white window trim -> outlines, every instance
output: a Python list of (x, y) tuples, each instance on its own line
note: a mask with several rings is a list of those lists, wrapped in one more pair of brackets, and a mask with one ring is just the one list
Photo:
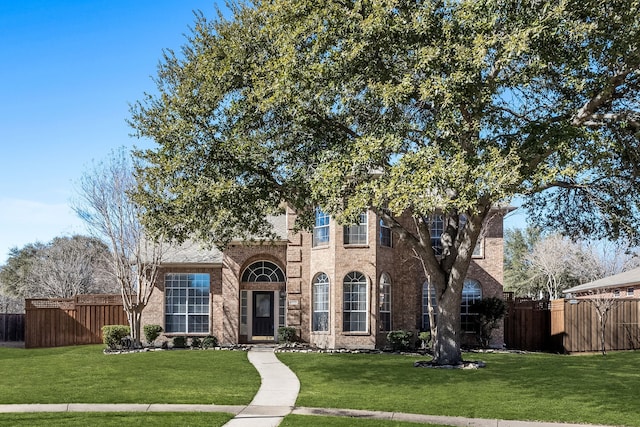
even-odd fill
[[(366, 276), (362, 273), (358, 271), (350, 271), (344, 278), (342, 282), (342, 290), (343, 302), (342, 313), (343, 317), (342, 322), (342, 333), (348, 335), (357, 335), (368, 334), (370, 326), (369, 321), (370, 306), (369, 305), (369, 282)], [(345, 310), (344, 303), (345, 305), (345, 284), (347, 277), (354, 274), (358, 274), (363, 277), (363, 282), (349, 282), (349, 284), (357, 283), (364, 284), (365, 288), (364, 296), (365, 308), (364, 310)], [(345, 330), (345, 313), (364, 313), (365, 322), (364, 323), (364, 330)]]
[[(209, 273), (175, 272), (169, 272), (164, 275), (165, 290), (164, 301), (164, 319), (165, 333), (170, 334), (208, 335), (210, 331), (211, 323), (211, 276)], [(180, 288), (176, 287), (176, 289), (186, 289), (185, 302), (185, 312), (168, 311), (169, 306), (167, 290), (175, 288), (169, 285), (170, 282), (174, 282), (176, 278), (179, 282), (181, 277), (187, 277), (192, 275), (201, 275), (207, 277), (208, 285), (206, 298), (203, 297), (206, 302), (206, 310), (198, 312), (189, 312), (190, 289), (195, 289), (195, 287), (188, 286), (184, 288)], [(167, 316), (184, 316), (185, 323), (184, 330), (178, 331), (173, 330), (169, 331), (167, 325)], [(189, 330), (189, 319), (196, 316), (201, 316), (206, 317), (206, 331), (193, 331)]]
[[(393, 330), (393, 326), (392, 311), (393, 308), (392, 303), (392, 285), (390, 277), (387, 273), (383, 273), (380, 277), (380, 291), (379, 310), (379, 314), (388, 313), (389, 319), (389, 328), (383, 328), (384, 323), (379, 319), (380, 324), (379, 329), (382, 332), (388, 332)], [(383, 310), (384, 305), (388, 305), (388, 310)], [(385, 299), (385, 295), (388, 295), (388, 300)], [(385, 287), (388, 292), (389, 293), (385, 292)]]
[[(329, 277), (326, 273), (320, 272), (314, 278), (312, 282), (311, 293), (312, 291), (311, 301), (312, 307), (311, 332), (317, 334), (321, 334), (330, 332), (330, 324), (331, 290)], [(326, 296), (326, 310), (316, 310), (316, 286), (322, 285), (327, 285)], [(314, 319), (316, 313), (326, 313), (326, 329), (315, 330), (314, 326)], [(317, 281), (323, 274), (326, 278), (326, 283)]]
[[(368, 214), (369, 213), (365, 212), (359, 215), (359, 224), (348, 225), (343, 226), (343, 244), (346, 246), (368, 246)], [(347, 242), (347, 240), (352, 240), (351, 237), (353, 233), (356, 236), (360, 236), (363, 234), (355, 234), (351, 231), (357, 231), (360, 227), (364, 227), (364, 242)]]

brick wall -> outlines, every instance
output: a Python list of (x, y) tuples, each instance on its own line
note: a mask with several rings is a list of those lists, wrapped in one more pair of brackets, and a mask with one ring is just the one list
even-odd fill
[[(393, 248), (379, 246), (379, 220), (371, 211), (368, 215), (368, 243), (363, 245), (343, 245), (343, 227), (330, 220), (330, 244), (312, 248), (312, 233), (294, 231), (295, 213), (288, 210), (288, 243), (232, 244), (225, 250), (221, 266), (183, 265), (166, 266), (162, 269), (156, 291), (143, 315), (143, 322), (164, 325), (164, 272), (202, 272), (211, 274), (211, 333), (217, 336), (222, 344), (235, 344), (248, 338), (240, 335), (240, 289), (257, 290), (287, 291), (287, 325), (296, 328), (302, 340), (326, 348), (363, 348), (384, 347), (387, 331), (381, 331), (377, 316), (380, 298), (379, 279), (384, 272), (391, 278), (392, 308), (392, 329), (420, 330), (422, 320), (422, 288), (425, 278), (421, 265), (415, 258), (411, 249), (393, 234)], [(482, 247), (482, 255), (472, 260), (467, 277), (480, 282), (483, 297), (502, 296), (503, 254), (502, 215), (495, 215), (489, 223), (479, 243)], [(368, 283), (368, 304), (369, 320), (366, 332), (351, 333), (343, 332), (343, 279), (352, 270), (364, 274)], [(312, 332), (312, 285), (314, 277), (321, 272), (326, 273), (330, 281), (329, 332)], [(263, 260), (272, 261), (286, 272), (286, 283), (240, 283), (240, 277), (244, 269), (253, 262)], [(494, 346), (502, 345), (502, 331), (497, 331)]]
[[(411, 249), (394, 235), (392, 248), (378, 246), (379, 220), (372, 212), (368, 214), (368, 245), (344, 246), (342, 227), (332, 220), (330, 224), (330, 241), (328, 245), (312, 248), (311, 233), (291, 233), (289, 238), (302, 253), (300, 267), (301, 279), (295, 279), (295, 293), (290, 290), (293, 279), (289, 278), (288, 299), (296, 299), (296, 319), (301, 319), (295, 325), (300, 327), (300, 335), (303, 339), (321, 347), (336, 348), (362, 348), (381, 347), (385, 345), (387, 331), (380, 331), (377, 318), (379, 297), (379, 278), (386, 272), (392, 280), (392, 329), (420, 330), (422, 320), (422, 286), (426, 278), (420, 264), (415, 258)], [(469, 268), (468, 278), (476, 280), (481, 285), (483, 297), (502, 296), (503, 264), (503, 242), (502, 215), (492, 216), (479, 243), (482, 247), (481, 256), (474, 258)], [(369, 282), (368, 299), (370, 318), (367, 333), (344, 333), (342, 323), (343, 279), (350, 271), (358, 271), (364, 274)], [(315, 276), (321, 272), (328, 274), (330, 281), (330, 331), (311, 333), (311, 285)], [(502, 346), (502, 329), (495, 332), (493, 345)], [(463, 338), (463, 342), (475, 345), (475, 336), (471, 335)], [(294, 214), (290, 212), (292, 225), (295, 218)]]

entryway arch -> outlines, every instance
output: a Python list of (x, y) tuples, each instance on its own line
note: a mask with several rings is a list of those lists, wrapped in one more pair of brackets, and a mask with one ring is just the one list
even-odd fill
[(252, 342), (275, 342), (277, 338), (277, 327), (284, 323), (285, 315), (284, 311), (285, 287), (286, 277), (284, 271), (276, 262), (264, 259), (252, 262), (243, 269), (241, 276), (240, 305), (240, 335), (241, 341)]

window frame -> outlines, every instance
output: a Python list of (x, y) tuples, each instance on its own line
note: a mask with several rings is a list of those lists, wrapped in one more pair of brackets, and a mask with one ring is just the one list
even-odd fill
[(343, 323), (342, 328), (344, 333), (367, 333), (369, 324), (368, 319), (368, 282), (364, 273), (353, 271), (344, 276), (343, 282)]
[(432, 247), (436, 256), (441, 256), (443, 251), (443, 245), (441, 239), (442, 235), (444, 232), (444, 216), (440, 213), (435, 213), (428, 217), (429, 223), (429, 228), (431, 244)]
[(319, 272), (314, 278), (312, 284), (312, 333), (320, 333), (329, 332), (330, 316), (330, 281), (328, 275), (323, 272)]
[(471, 311), (471, 306), (482, 299), (482, 287), (478, 281), (471, 279), (465, 279), (462, 292), (461, 311), (461, 333), (476, 333), (477, 331), (475, 326), (474, 318), (478, 316), (478, 314)]
[[(167, 334), (206, 334), (210, 333), (211, 307), (211, 275), (207, 273), (183, 273), (165, 273), (164, 278), (164, 329)], [(196, 284), (202, 286), (192, 286)]]
[(368, 244), (368, 213), (364, 212), (359, 215), (357, 224), (349, 225), (345, 225), (343, 228), (343, 244), (347, 246), (362, 246)]
[(283, 270), (278, 265), (271, 261), (265, 260), (259, 260), (252, 263), (245, 268), (241, 276), (241, 281), (247, 283), (283, 283), (287, 280)]
[(312, 247), (327, 246), (330, 242), (330, 216), (324, 212), (319, 208), (315, 208), (315, 219), (312, 236)]
[(389, 247), (389, 248), (393, 247), (393, 237), (391, 229), (381, 217), (379, 224), (380, 229), (379, 236), (379, 242), (381, 247)]
[[(422, 290), (422, 321), (421, 325), (423, 331), (430, 331), (430, 322), (428, 309), (428, 305), (429, 301), (427, 295), (429, 288), (429, 282), (424, 280)], [(431, 287), (430, 297), (432, 306), (434, 310), (434, 322), (437, 323), (437, 301), (436, 297), (435, 288)]]
[(388, 332), (392, 330), (392, 285), (390, 276), (386, 273), (383, 273), (380, 277), (379, 313), (379, 332)]

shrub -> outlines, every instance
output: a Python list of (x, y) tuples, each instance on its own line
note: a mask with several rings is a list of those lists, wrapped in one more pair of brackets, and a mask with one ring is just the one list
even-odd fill
[(499, 326), (499, 321), (506, 315), (507, 309), (507, 305), (502, 299), (495, 297), (490, 297), (482, 299), (471, 306), (470, 311), (478, 314), (477, 315), (475, 320), (477, 327), (477, 337), (481, 347), (485, 348), (489, 347), (493, 330)]
[(413, 334), (413, 332), (404, 330), (397, 330), (395, 331), (390, 331), (387, 335), (387, 339), (393, 351), (405, 351), (409, 349), (411, 345)]
[(143, 329), (144, 331), (145, 339), (148, 345), (153, 345), (153, 344), (163, 330), (163, 328), (159, 325), (144, 325)]
[(210, 336), (205, 337), (202, 342), (202, 348), (206, 349), (215, 347), (218, 345), (218, 341), (217, 337), (209, 335)]
[(430, 348), (431, 344), (431, 333), (428, 331), (424, 331), (419, 333), (418, 338), (420, 341), (421, 345), (421, 349), (426, 350)]
[(202, 340), (198, 337), (192, 337), (191, 340), (191, 348), (200, 348), (202, 343)]
[(186, 337), (182, 336), (177, 336), (172, 339), (173, 348), (185, 348), (186, 346)]
[(279, 342), (289, 343), (294, 342), (295, 342), (296, 338), (296, 329), (293, 327), (279, 327), (278, 330), (278, 338)]
[(102, 328), (103, 339), (103, 343), (106, 344), (108, 349), (114, 350), (122, 347), (123, 340), (130, 334), (130, 327), (127, 325), (104, 325)]

